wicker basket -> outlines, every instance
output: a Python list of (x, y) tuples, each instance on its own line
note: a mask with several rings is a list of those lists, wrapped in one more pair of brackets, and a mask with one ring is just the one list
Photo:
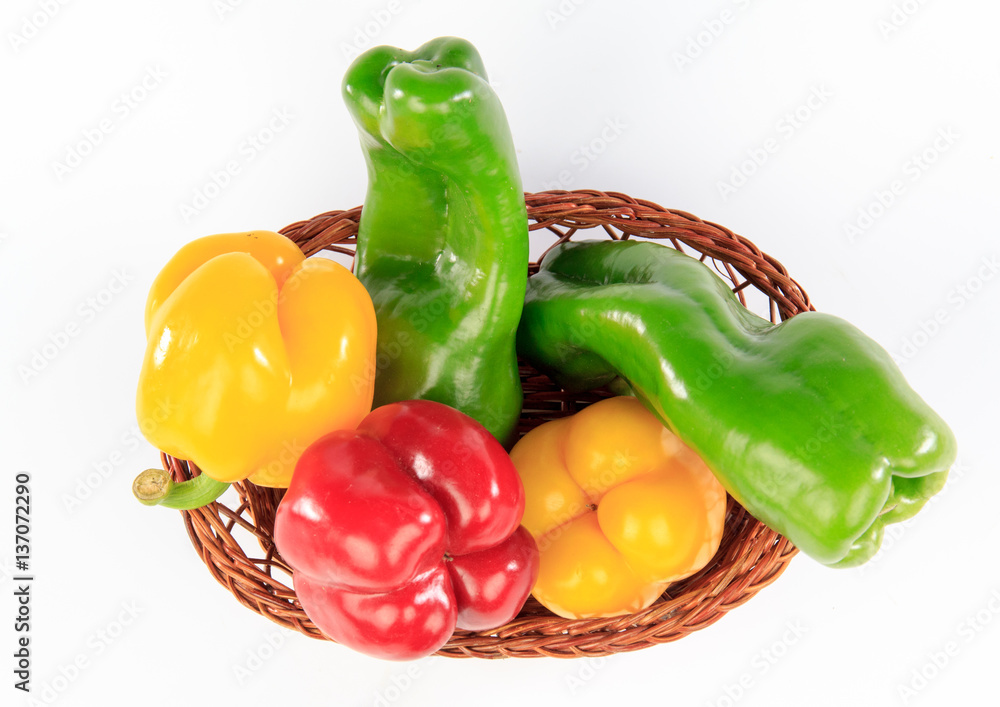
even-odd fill
[[(553, 615), (531, 598), (516, 619), (501, 628), (486, 632), (457, 631), (437, 654), (454, 657), (594, 657), (635, 650), (679, 639), (718, 620), (728, 611), (744, 603), (779, 576), (797, 551), (788, 540), (763, 525), (730, 498), (722, 543), (715, 557), (701, 572), (672, 586), (651, 606), (635, 615), (571, 621)], [(713, 264), (746, 305), (746, 290), (756, 290), (774, 322), (812, 308), (807, 295), (779, 263), (744, 238), (690, 215), (618, 193), (583, 190), (525, 194), (531, 230), (546, 229), (560, 242), (581, 231), (601, 227), (613, 238), (654, 238)], [(291, 570), (278, 553), (272, 538), (273, 520), (284, 490), (260, 487), (247, 482), (234, 484), (240, 503), (233, 509), (219, 502), (182, 514), (191, 541), (214, 577), (246, 607), (284, 626), (314, 638), (327, 640), (303, 612), (291, 585)], [(526, 364), (520, 369), (525, 395), (519, 430), (521, 435), (544, 421), (568, 415), (607, 394), (600, 392), (568, 395)], [(309, 256), (322, 248), (352, 255), (361, 207), (345, 211), (331, 211), (283, 229)], [(163, 466), (179, 481), (201, 473), (193, 464), (163, 454)]]

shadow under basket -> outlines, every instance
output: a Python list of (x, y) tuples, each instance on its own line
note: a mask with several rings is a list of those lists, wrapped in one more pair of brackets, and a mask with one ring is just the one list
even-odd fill
[[(571, 620), (555, 616), (531, 598), (511, 623), (491, 631), (475, 632), (458, 630), (436, 654), (453, 657), (497, 658), (510, 657), (596, 657), (640, 649), (676, 640), (708, 626), (776, 580), (798, 550), (786, 539), (763, 525), (729, 497), (723, 540), (713, 560), (698, 574), (669, 586), (653, 605), (638, 613), (610, 618)], [(570, 239), (580, 231), (587, 238), (653, 239), (707, 262), (730, 284), (745, 306), (755, 296), (773, 323), (812, 308), (807, 295), (780, 264), (743, 237), (691, 215), (619, 193), (581, 190), (525, 194), (530, 230), (546, 232), (556, 242)], [(291, 571), (276, 549), (272, 536), (275, 512), (284, 491), (243, 482), (232, 485), (240, 500), (234, 509), (219, 501), (193, 511), (181, 511), (191, 541), (212, 575), (246, 607), (283, 626), (320, 640), (328, 640), (306, 616), (292, 588)], [(524, 404), (518, 430), (521, 435), (543, 422), (571, 414), (610, 394), (600, 391), (569, 395), (523, 361), (520, 370), (524, 391)], [(343, 211), (332, 211), (286, 227), (282, 232), (298, 244), (307, 256), (324, 249), (353, 255), (361, 207)], [(201, 473), (194, 464), (162, 454), (163, 465), (178, 482)]]

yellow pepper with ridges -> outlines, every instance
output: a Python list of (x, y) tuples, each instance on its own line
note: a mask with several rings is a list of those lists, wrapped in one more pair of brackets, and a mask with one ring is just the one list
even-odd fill
[(569, 417), (545, 423), (525, 435), (510, 452), (524, 484), (526, 502), (522, 524), (534, 535), (540, 550), (540, 571), (532, 594), (554, 614), (571, 619), (611, 616), (637, 612), (651, 605), (670, 583), (695, 574), (711, 560), (721, 543), (726, 509), (726, 492), (704, 463), (635, 398), (619, 397), (600, 401)]
[(291, 240), (271, 231), (210, 235), (183, 246), (159, 273), (149, 292), (145, 316), (147, 343), (137, 394), (137, 414), (140, 421), (157, 421), (142, 425), (148, 441), (167, 454), (194, 462), (204, 474), (219, 482), (249, 480), (263, 486), (288, 487), (297, 458), (314, 440), (337, 429), (353, 429), (372, 408), (377, 330), (374, 309), (367, 291), (348, 269), (328, 259), (306, 257)]

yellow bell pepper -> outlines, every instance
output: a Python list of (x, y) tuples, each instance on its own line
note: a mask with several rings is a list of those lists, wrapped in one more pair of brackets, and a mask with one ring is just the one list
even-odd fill
[(711, 560), (721, 543), (726, 509), (726, 492), (704, 463), (635, 398), (619, 397), (600, 401), (570, 417), (545, 423), (525, 435), (510, 452), (524, 484), (526, 503), (522, 523), (533, 535), (540, 548), (540, 571), (532, 594), (554, 614), (571, 619), (611, 616), (636, 612), (651, 605), (670, 583), (695, 574)]
[(291, 240), (271, 231), (206, 236), (183, 247), (160, 272), (149, 291), (145, 316), (147, 343), (137, 394), (137, 414), (148, 441), (171, 456), (194, 461), (206, 475), (222, 483), (249, 479), (263, 486), (288, 487), (297, 458), (314, 440), (337, 429), (353, 429), (372, 408), (377, 330), (374, 309), (367, 291), (348, 269), (328, 259), (307, 258)]

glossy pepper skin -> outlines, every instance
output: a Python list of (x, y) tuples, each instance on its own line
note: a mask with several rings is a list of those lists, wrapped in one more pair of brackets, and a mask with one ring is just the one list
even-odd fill
[(525, 486), (524, 526), (533, 534), (540, 548), (540, 572), (532, 593), (541, 604), (563, 618), (578, 619), (633, 613), (650, 606), (669, 584), (700, 571), (714, 557), (723, 536), (727, 494), (707, 466), (634, 397), (617, 397), (600, 401), (569, 417), (547, 422), (527, 433), (510, 453)]
[(376, 338), (374, 309), (366, 290), (346, 268), (326, 259), (306, 259), (297, 246), (282, 235), (267, 231), (212, 235), (186, 244), (164, 267), (150, 288), (145, 314), (147, 345), (137, 392), (137, 414), (148, 441), (171, 456), (194, 461), (208, 477), (225, 483), (248, 478), (261, 486), (287, 487), (298, 456), (310, 443), (334, 429), (353, 428), (371, 409)]
[(463, 39), (444, 37), (430, 41), (412, 52), (385, 46), (376, 47), (359, 56), (348, 69), (343, 82), (343, 97), (359, 131), (369, 182), (359, 226), (355, 272), (373, 296), (378, 319), (379, 356), (374, 405), (410, 399), (430, 399), (455, 407), (480, 422), (499, 440), (511, 443), (522, 400), (515, 349), (516, 330), (523, 303), (528, 255), (527, 217), (515, 152), (506, 117), (475, 48)]
[(560, 245), (547, 255), (538, 274), (531, 277), (518, 340), (520, 352), (566, 387), (584, 389), (623, 382), (666, 424), (706, 461), (728, 491), (751, 513), (823, 564), (846, 567), (865, 563), (879, 548), (885, 524), (911, 518), (942, 485), (956, 456), (956, 442), (949, 428), (911, 388), (887, 352), (849, 323), (824, 313), (806, 312), (775, 325), (744, 309), (726, 284), (704, 264), (669, 247), (647, 242), (587, 241)]
[(457, 628), (482, 631), (507, 623), (519, 612), (537, 575), (538, 553), (533, 538), (520, 524), (525, 496), (517, 472), (501, 445), (478, 423), (452, 408), (432, 401), (408, 401), (381, 406), (365, 418), (355, 431), (338, 431), (320, 439), (300, 457), (291, 485), (277, 509), (274, 540), (284, 559), (292, 566), (294, 587), (304, 610), (320, 630), (335, 641), (371, 656), (392, 660), (407, 660), (429, 655), (442, 646)]

